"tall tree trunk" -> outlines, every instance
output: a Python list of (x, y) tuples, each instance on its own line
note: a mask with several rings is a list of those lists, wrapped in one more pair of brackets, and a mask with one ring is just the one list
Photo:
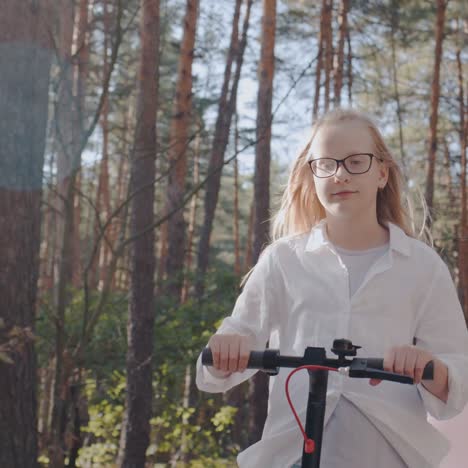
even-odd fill
[[(193, 239), (195, 231), (196, 218), (198, 198), (198, 192), (193, 195), (191, 200), (188, 231), (187, 250), (186, 263), (183, 287), (181, 294), (181, 304), (185, 303), (189, 295), (190, 281), (189, 279), (192, 266), (193, 252)], [(187, 412), (183, 417), (183, 426), (181, 436), (181, 442), (180, 449), (176, 453), (173, 461), (177, 460), (180, 456), (183, 463), (186, 464), (190, 461), (189, 440), (186, 428), (189, 421), (189, 416)], [(193, 398), (194, 386), (192, 382), (193, 378), (192, 366), (189, 364), (186, 369), (183, 392), (182, 405), (184, 409), (188, 409)], [(194, 154), (193, 185), (196, 186), (199, 184), (199, 168), (201, 137), (201, 122), (199, 122), (197, 135), (195, 142)]]
[[(102, 155), (97, 196), (97, 210), (102, 223), (106, 223), (109, 217), (111, 212), (109, 188), (109, 119), (109, 103), (107, 95), (102, 109), (101, 124), (103, 138), (102, 151)], [(102, 289), (103, 284), (107, 275), (107, 269), (110, 259), (110, 250), (109, 246), (110, 238), (110, 225), (106, 230), (103, 241), (100, 244), (100, 251), (98, 256), (99, 268), (99, 277), (98, 288)], [(109, 63), (109, 54), (108, 54), (110, 38), (110, 22), (108, 4), (109, 0), (103, 0), (103, 7), (104, 11), (103, 15), (104, 27), (104, 55), (103, 60), (104, 76), (108, 75)]]
[(81, 186), (81, 173), (78, 171), (75, 181), (73, 199), (73, 237), (71, 241), (71, 256), (73, 259), (73, 267), (71, 271), (71, 283), (75, 289), (80, 289), (82, 282), (81, 280), (82, 276), (81, 251), (80, 244), (80, 235), (81, 213), (81, 198), (80, 194)]
[[(74, 143), (74, 152), (79, 154), (79, 147), (84, 130), (85, 114), (86, 105), (85, 98), (86, 82), (89, 66), (88, 15), (88, 0), (79, 0), (77, 13), (76, 32), (75, 36), (74, 53), (77, 57), (78, 61), (74, 68), (75, 110), (72, 115), (75, 134)], [(70, 391), (72, 399), (72, 412), (73, 416), (71, 441), (68, 466), (72, 468), (76, 467), (76, 460), (83, 443), (80, 414), (78, 410), (78, 404), (80, 400), (81, 378), (81, 370), (75, 374)], [(80, 173), (78, 173), (75, 185), (77, 189), (74, 194), (73, 223), (73, 237), (71, 251), (74, 267), (71, 280), (74, 287), (78, 288), (82, 285), (81, 273), (80, 234), (81, 212), (81, 198), (79, 192), (81, 181)]]
[(460, 192), (461, 207), (460, 216), (458, 251), (458, 260), (459, 276), (458, 287), (467, 325), (468, 325), (468, 239), (467, 194), (466, 183), (467, 161), (468, 120), (468, 95), (465, 104), (463, 69), (461, 59), (461, 50), (459, 45), (456, 52), (456, 59), (457, 63), (459, 112), (460, 123), (459, 132), (461, 155)]
[[(56, 212), (53, 208), (54, 202), (54, 192), (49, 188), (45, 190), (45, 206), (42, 224), (42, 232), (41, 237), (43, 240), (41, 243), (40, 264), (39, 283), (39, 295), (52, 291), (54, 282), (53, 279), (55, 249), (55, 227)], [(53, 158), (50, 158), (52, 162), (50, 164), (50, 173), (53, 174)], [(54, 183), (50, 183), (51, 187)]]
[(67, 468), (76, 468), (79, 455), (79, 450), (83, 447), (84, 438), (80, 428), (87, 425), (89, 421), (89, 417), (87, 409), (87, 403), (85, 399), (81, 394), (80, 388), (82, 385), (82, 369), (76, 369), (72, 378), (70, 386), (71, 411), (70, 422), (70, 440), (71, 438)]
[[(94, 228), (94, 236), (96, 240), (101, 234), (101, 226), (106, 223), (111, 212), (109, 188), (109, 127), (108, 122), (109, 118), (109, 99), (106, 93), (103, 104), (99, 122), (102, 134), (102, 155), (98, 170), (96, 195), (95, 200), (95, 208), (92, 217)], [(104, 233), (102, 241), (98, 245), (98, 251), (94, 257), (92, 265), (89, 284), (92, 289), (97, 288), (101, 290), (107, 274), (107, 268), (110, 261), (110, 251), (109, 246), (110, 226), (108, 226)], [(109, 48), (111, 31), (110, 26), (111, 20), (109, 10), (109, 0), (100, 0), (101, 5), (103, 12), (102, 16), (103, 40), (103, 64), (102, 71), (103, 81), (109, 72)]]
[(440, 68), (442, 57), (442, 46), (444, 34), (444, 25), (447, 0), (437, 0), (436, 34), (435, 43), (434, 66), (433, 77), (431, 89), (431, 102), (430, 119), (428, 164), (427, 169), (426, 192), (425, 197), (430, 216), (428, 222), (429, 226), (433, 223), (433, 214), (434, 178), (437, 147), (437, 134), (438, 112), (440, 89)]
[[(127, 413), (127, 423), (125, 428), (123, 466), (127, 468), (144, 468), (147, 448), (149, 444), (152, 397), (152, 367), (154, 316), (154, 275), (155, 271), (154, 230), (150, 229), (136, 238), (131, 248), (131, 284), (128, 327), (127, 377), (126, 409)], [(141, 45), (140, 65), (138, 82), (139, 86), (136, 117), (137, 117), (134, 150), (131, 163), (131, 180), (132, 192), (139, 191), (132, 199), (131, 235), (136, 236), (154, 223), (154, 193), (156, 141), (157, 85), (159, 61), (159, 0), (142, 0), (141, 7), (142, 12), (140, 29)]]
[[(224, 80), (219, 103), (218, 114), (208, 170), (209, 175), (205, 189), (204, 217), (198, 250), (196, 295), (199, 299), (203, 295), (204, 278), (208, 265), (210, 240), (220, 187), (224, 155), (228, 142), (232, 116), (234, 112), (244, 53), (247, 41), (247, 36), (252, 0), (248, 0), (245, 14), (241, 41), (238, 40), (238, 24), (240, 12), (241, 0), (236, 0), (230, 46), (227, 57), (224, 75)], [(237, 55), (236, 71), (228, 98), (231, 71), (233, 58)]]
[(396, 0), (392, 0), (390, 32), (391, 51), (392, 61), (391, 59), (392, 70), (392, 76), (394, 96), (397, 109), (396, 108), (399, 134), (399, 140), (400, 156), (404, 169), (406, 166), (406, 157), (404, 149), (403, 128), (403, 124), (402, 109), (398, 84), (398, 69), (396, 49), (396, 44), (395, 33), (399, 25), (399, 4)]
[(316, 66), (315, 87), (315, 91), (313, 107), (313, 120), (317, 117), (318, 113), (320, 97), (321, 79), (321, 73), (324, 66), (323, 62), (324, 60), (325, 35), (326, 13), (327, 6), (328, 0), (322, 0), (322, 5), (320, 17), (320, 27), (318, 45), (317, 62)]
[(347, 18), (350, 6), (349, 0), (342, 0), (340, 5), (339, 22), (339, 33), (338, 48), (336, 58), (336, 65), (334, 77), (334, 102), (335, 106), (340, 106), (341, 102), (341, 93), (343, 82), (344, 60), (344, 47), (348, 26)]
[(332, 22), (333, 4), (333, 0), (328, 0), (326, 4), (325, 17), (325, 32), (324, 36), (325, 42), (325, 68), (324, 97), (324, 108), (325, 112), (328, 111), (330, 102), (330, 84), (332, 72), (333, 64), (333, 43)]
[[(188, 298), (190, 285), (189, 276), (192, 268), (193, 252), (193, 242), (195, 231), (198, 197), (198, 192), (193, 195), (191, 200), (190, 209), (188, 232), (186, 264), (185, 268), (186, 272), (184, 276), (184, 282), (181, 297), (181, 303), (185, 303)], [(199, 171), (199, 167), (201, 139), (201, 123), (200, 123), (195, 142), (194, 155), (193, 186), (198, 186), (200, 180)]]
[(448, 205), (448, 209), (451, 210), (456, 207), (456, 202), (453, 189), (452, 170), (452, 166), (449, 145), (446, 138), (443, 139), (444, 155), (444, 171), (442, 179), (443, 181), (443, 186), (447, 187), (448, 195), (448, 199), (447, 201)]
[[(78, 17), (77, 23), (76, 40), (74, 46), (74, 53), (77, 57), (77, 63), (74, 68), (74, 78), (76, 97), (75, 102), (76, 110), (73, 114), (73, 128), (75, 128), (78, 136), (76, 143), (77, 147), (80, 143), (80, 138), (84, 132), (85, 110), (86, 105), (85, 100), (86, 81), (89, 67), (88, 15), (88, 0), (79, 0), (77, 13)], [(75, 267), (72, 272), (72, 282), (75, 288), (81, 287), (81, 260), (80, 237), (81, 209), (81, 198), (79, 194), (79, 190), (81, 185), (81, 177), (78, 175), (76, 182), (77, 191), (74, 197), (74, 229), (72, 245), (72, 255)]]
[(347, 52), (347, 75), (348, 87), (347, 85), (348, 93), (348, 99), (350, 107), (352, 104), (352, 85), (353, 81), (352, 60), (352, 47), (349, 28), (348, 29), (346, 33), (347, 47), (348, 47)]
[(167, 291), (175, 301), (179, 303), (183, 282), (183, 269), (185, 258), (186, 238), (184, 212), (182, 205), (184, 196), (187, 167), (187, 150), (189, 141), (188, 135), (191, 116), (192, 98), (192, 68), (199, 0), (187, 0), (184, 22), (184, 30), (179, 59), (175, 101), (170, 131), (169, 156), (170, 172), (167, 190), (166, 213), (176, 210), (167, 222), (167, 238), (167, 256), (159, 260), (165, 262), (165, 272), (168, 278)]
[(253, 255), (252, 256), (253, 246), (253, 242), (254, 236), (253, 238), (255, 215), (255, 205), (253, 200), (250, 206), (248, 227), (246, 243), (245, 248), (245, 253), (244, 260), (243, 271), (246, 272), (251, 268), (253, 263), (252, 261)]
[[(37, 286), (39, 263), (41, 186), (47, 122), (49, 74), (52, 54), (46, 19), (50, 16), (45, 2), (4, 0), (0, 20), (0, 132), (0, 230), (2, 238), (0, 245), (0, 295), (3, 304), (0, 314), (0, 346), (6, 351), (10, 347), (8, 354), (12, 363), (0, 361), (0, 467), (37, 467), (38, 447), (37, 439), (36, 358), (32, 337), (34, 329)], [(21, 338), (16, 346), (9, 334), (16, 331)]]
[[(127, 156), (130, 152), (130, 140), (132, 140), (127, 136), (133, 134), (133, 127), (130, 123), (134, 121), (134, 100), (130, 98), (127, 112), (125, 113), (124, 124), (121, 130), (121, 136), (122, 146), (120, 152), (120, 158), (118, 166), (116, 194), (116, 200), (115, 207), (121, 206), (124, 201), (125, 194), (128, 192), (128, 179), (129, 167)], [(127, 255), (124, 255), (119, 262), (119, 266), (113, 279), (113, 283), (112, 288), (116, 288), (122, 290), (128, 290), (127, 273), (128, 268)], [(117, 245), (119, 237), (124, 237), (127, 224), (127, 219), (128, 209), (123, 209), (120, 213), (117, 219), (115, 219), (111, 233), (111, 240), (113, 245)]]
[[(259, 78), (260, 76), (257, 105), (256, 135), (257, 139), (255, 161), (254, 190), (255, 214), (253, 251), (253, 263), (256, 263), (263, 248), (269, 241), (269, 209), (270, 197), (269, 193), (270, 177), (270, 154), (272, 111), (272, 99), (274, 68), (274, 57), (276, 14), (276, 0), (263, 0), (262, 36), (261, 41), (261, 54), (259, 66)], [(251, 409), (251, 416), (249, 432), (251, 437), (250, 443), (258, 441), (261, 437), (267, 412), (268, 378), (265, 373), (257, 373), (251, 380), (249, 404)]]
[[(73, 266), (70, 256), (72, 242), (73, 225), (66, 226), (67, 222), (66, 217), (72, 212), (73, 196), (73, 189), (69, 190), (73, 182), (73, 174), (76, 167), (73, 150), (75, 144), (73, 109), (74, 105), (73, 72), (73, 66), (71, 62), (74, 19), (74, 6), (70, 0), (60, 0), (57, 4), (58, 24), (56, 38), (59, 69), (59, 86), (56, 104), (56, 114), (54, 119), (55, 141), (57, 148), (57, 211), (60, 215), (57, 220), (57, 247), (58, 255), (56, 259), (56, 272), (55, 276), (57, 280), (55, 295), (55, 304), (56, 308), (60, 299), (58, 298), (60, 286), (60, 282), (67, 285), (71, 282)], [(61, 281), (60, 274), (61, 269), (64, 277)], [(64, 254), (68, 256), (64, 260)]]
[(239, 138), (238, 125), (238, 115), (236, 111), (235, 116), (234, 139), (234, 151), (236, 156), (234, 160), (234, 214), (233, 219), (234, 227), (233, 225), (234, 241), (234, 252), (235, 258), (234, 271), (236, 276), (240, 277), (241, 272), (240, 257), (239, 223), (239, 187), (238, 178), (239, 174), (238, 167), (238, 142)]
[(68, 0), (61, 0), (58, 9), (59, 18), (58, 25), (58, 56), (60, 68), (60, 82), (56, 108), (56, 113), (54, 117), (56, 142), (58, 146), (57, 157), (57, 206), (59, 214), (57, 228), (57, 241), (56, 282), (54, 294), (55, 318), (55, 347), (56, 361), (52, 406), (51, 437), (49, 449), (49, 457), (51, 465), (55, 468), (61, 468), (64, 463), (64, 443), (63, 438), (65, 427), (67, 377), (65, 371), (64, 357), (65, 351), (65, 311), (70, 299), (69, 287), (72, 282), (74, 261), (73, 256), (74, 222), (75, 218), (74, 209), (75, 183), (79, 162), (75, 151), (76, 145), (76, 131), (73, 127), (75, 121), (74, 114), (74, 106), (73, 67), (71, 62), (72, 44), (74, 21), (74, 4)]
[[(68, 289), (71, 284), (79, 285), (79, 239), (80, 203), (77, 191), (79, 184), (79, 170), (81, 162), (81, 147), (84, 131), (85, 80), (88, 68), (88, 49), (86, 38), (88, 21), (87, 17), (88, 1), (81, 0), (78, 6), (78, 21), (75, 22), (74, 4), (68, 0), (63, 0), (60, 4), (59, 39), (59, 51), (61, 78), (61, 84), (58, 98), (56, 119), (56, 137), (58, 141), (57, 180), (58, 205), (61, 212), (57, 229), (58, 250), (57, 263), (58, 270), (55, 294), (56, 320), (56, 362), (51, 429), (51, 443), (49, 448), (51, 463), (55, 466), (63, 466), (63, 441), (67, 411), (65, 397), (67, 393), (68, 377), (62, 364), (65, 350), (65, 311), (70, 299)], [(73, 68), (71, 61), (73, 29), (76, 28), (74, 52), (78, 58), (78, 65)]]

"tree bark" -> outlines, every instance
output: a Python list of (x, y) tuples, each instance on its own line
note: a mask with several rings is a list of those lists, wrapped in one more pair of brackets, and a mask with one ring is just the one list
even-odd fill
[(351, 107), (352, 103), (352, 85), (353, 81), (352, 60), (352, 47), (349, 28), (348, 28), (346, 33), (346, 37), (348, 49), (347, 52), (347, 75), (348, 87), (347, 85), (348, 93), (348, 98), (349, 104)]
[[(126, 468), (144, 468), (147, 448), (149, 444), (152, 397), (152, 367), (154, 316), (154, 275), (155, 271), (154, 230), (149, 230), (136, 238), (131, 248), (131, 283), (128, 328), (127, 377), (127, 389), (126, 400), (127, 422), (125, 429), (123, 462), (122, 466)], [(154, 189), (156, 146), (157, 83), (159, 61), (159, 0), (142, 0), (141, 5), (142, 14), (140, 27), (141, 47), (140, 65), (138, 82), (139, 86), (136, 117), (137, 118), (134, 149), (131, 162), (131, 180), (132, 192), (139, 191), (132, 199), (131, 235), (137, 235), (154, 222)]]
[(344, 58), (344, 45), (348, 28), (347, 17), (350, 6), (349, 0), (342, 0), (341, 3), (339, 17), (339, 33), (338, 48), (336, 56), (336, 65), (334, 77), (334, 104), (339, 107), (341, 103), (341, 93), (343, 82)]
[[(73, 126), (79, 136), (83, 135), (86, 107), (85, 97), (86, 83), (89, 66), (88, 18), (89, 0), (79, 0), (77, 13), (78, 17), (76, 27), (76, 40), (74, 46), (74, 53), (77, 58), (77, 63), (74, 68), (74, 80), (76, 91), (76, 95), (75, 102), (76, 110), (73, 114), (74, 121)], [(74, 197), (74, 229), (72, 245), (72, 255), (74, 259), (75, 267), (72, 272), (72, 284), (78, 289), (81, 285), (81, 260), (80, 237), (81, 211), (81, 198), (78, 191), (81, 185), (81, 178), (79, 174), (76, 183), (77, 191)]]
[[(0, 467), (37, 467), (38, 447), (37, 437), (36, 358), (32, 337), (34, 329), (39, 260), (42, 178), (48, 109), (49, 76), (52, 53), (46, 20), (49, 16), (46, 2), (6, 0), (2, 3), (2, 13), (0, 17), (0, 130), (0, 228), (2, 239), (0, 246), (0, 295), (3, 304), (0, 314), (0, 346), (11, 345), (8, 354), (12, 363), (0, 361)], [(12, 345), (9, 334), (16, 331), (21, 335), (18, 345)]]
[(73, 127), (74, 121), (74, 96), (72, 54), (73, 31), (74, 25), (74, 6), (70, 0), (58, 0), (57, 5), (57, 17), (58, 15), (56, 38), (59, 73), (59, 81), (54, 120), (54, 134), (57, 153), (57, 169), (56, 208), (59, 215), (57, 219), (57, 246), (56, 271), (55, 276), (57, 280), (55, 291), (55, 307), (59, 307), (61, 288), (71, 283), (73, 268), (73, 261), (71, 257), (73, 233), (73, 184), (78, 163), (75, 159), (74, 151), (76, 134)]
[(248, 227), (246, 243), (245, 248), (243, 271), (246, 273), (251, 268), (253, 263), (252, 260), (253, 242), (253, 238), (255, 215), (255, 205), (253, 200), (250, 206)]
[(317, 117), (318, 113), (320, 96), (321, 80), (321, 74), (323, 67), (323, 53), (325, 42), (325, 32), (326, 14), (327, 4), (328, 0), (322, 0), (322, 5), (320, 17), (320, 27), (318, 45), (318, 49), (316, 69), (315, 84), (315, 91), (313, 107), (313, 120)]
[[(196, 296), (201, 298), (204, 288), (204, 278), (208, 265), (211, 233), (219, 194), (224, 157), (229, 137), (229, 132), (237, 98), (237, 90), (241, 72), (244, 52), (246, 46), (252, 0), (248, 0), (245, 14), (241, 41), (238, 40), (238, 24), (240, 12), (241, 1), (237, 0), (234, 13), (230, 47), (227, 56), (222, 89), (219, 103), (218, 114), (208, 170), (209, 176), (206, 186), (204, 208), (204, 216), (198, 250)], [(231, 88), (229, 88), (233, 59), (237, 55), (236, 69)]]
[(239, 114), (235, 113), (234, 145), (234, 151), (236, 155), (234, 162), (234, 214), (233, 219), (234, 227), (233, 225), (234, 241), (234, 258), (235, 256), (234, 271), (236, 276), (240, 277), (241, 273), (240, 254), (239, 226), (239, 188), (238, 177), (239, 173), (238, 168), (238, 160), (237, 156), (238, 150), (238, 141), (239, 137), (238, 126), (238, 115)]
[(452, 209), (456, 207), (456, 200), (454, 194), (453, 187), (452, 172), (452, 167), (450, 151), (449, 145), (446, 138), (443, 139), (444, 155), (444, 170), (442, 178), (443, 182), (443, 185), (447, 187), (448, 195), (448, 210)]
[(170, 131), (169, 155), (170, 172), (167, 190), (166, 213), (180, 207), (167, 222), (167, 230), (162, 231), (167, 234), (167, 256), (159, 260), (165, 263), (165, 271), (168, 281), (166, 291), (176, 302), (180, 301), (181, 292), (183, 284), (183, 268), (185, 259), (186, 237), (186, 225), (182, 205), (185, 192), (185, 186), (187, 167), (187, 150), (189, 142), (188, 135), (191, 116), (192, 98), (192, 68), (199, 0), (187, 0), (184, 22), (184, 31), (179, 60), (175, 101)]
[[(58, 146), (57, 171), (57, 180), (58, 208), (61, 215), (58, 220), (57, 227), (58, 253), (55, 297), (56, 317), (56, 362), (51, 429), (51, 443), (49, 449), (49, 456), (54, 467), (63, 466), (64, 455), (63, 451), (64, 445), (63, 441), (67, 408), (66, 396), (69, 375), (65, 373), (63, 362), (65, 347), (65, 311), (70, 299), (68, 289), (71, 284), (79, 285), (79, 239), (80, 205), (77, 189), (79, 185), (79, 171), (81, 163), (81, 147), (84, 131), (85, 80), (88, 67), (88, 48), (86, 40), (88, 1), (82, 0), (79, 4), (78, 19), (75, 24), (75, 15), (74, 4), (68, 0), (63, 0), (60, 4), (60, 16), (58, 36), (61, 81), (55, 118), (56, 137)], [(73, 31), (76, 27), (76, 42), (73, 48), (78, 58), (78, 64), (74, 68), (71, 60)]]
[(324, 36), (325, 40), (325, 68), (324, 97), (324, 109), (326, 113), (329, 109), (330, 101), (330, 84), (332, 72), (333, 64), (333, 41), (332, 22), (333, 4), (333, 0), (327, 0), (326, 4), (325, 17), (325, 32)]
[(460, 299), (463, 307), (466, 322), (468, 327), (468, 239), (467, 194), (466, 183), (467, 161), (466, 155), (467, 151), (468, 127), (468, 96), (465, 104), (463, 69), (461, 59), (461, 50), (459, 45), (456, 52), (458, 83), (459, 116), (460, 120), (459, 134), (461, 154), (460, 194), (461, 205), (458, 250), (458, 267), (459, 271), (458, 286)]
[[(108, 123), (109, 115), (109, 107), (108, 96), (106, 96), (103, 106), (101, 118), (102, 138), (102, 157), (100, 167), (99, 181), (97, 195), (97, 205), (98, 215), (102, 222), (106, 223), (111, 212), (109, 188), (109, 127)], [(111, 252), (109, 247), (111, 226), (108, 226), (104, 234), (103, 242), (100, 243), (100, 251), (98, 256), (98, 263), (99, 277), (98, 288), (102, 289), (103, 284), (107, 275), (107, 269), (110, 259)], [(103, 4), (104, 12), (103, 16), (104, 24), (104, 53), (103, 62), (104, 76), (108, 75), (109, 63), (109, 59), (108, 54), (110, 34), (110, 21), (108, 7), (108, 0), (103, 0)]]
[(393, 0), (392, 2), (391, 15), (390, 34), (392, 63), (392, 76), (394, 96), (396, 104), (396, 109), (399, 134), (399, 139), (400, 157), (404, 168), (406, 168), (406, 157), (404, 148), (403, 127), (402, 109), (398, 81), (398, 70), (396, 48), (396, 42), (395, 33), (398, 27), (399, 17), (399, 5), (397, 1)]
[(433, 221), (433, 214), (434, 179), (437, 145), (437, 134), (438, 112), (440, 89), (440, 68), (442, 57), (442, 47), (444, 35), (444, 27), (446, 7), (446, 0), (437, 0), (436, 32), (435, 44), (434, 69), (431, 90), (431, 102), (430, 119), (428, 163), (427, 168), (426, 191), (425, 197), (430, 216), (428, 220), (428, 225), (431, 226)]
[[(122, 148), (118, 168), (117, 185), (116, 192), (117, 194), (115, 207), (121, 206), (124, 200), (125, 195), (128, 193), (129, 185), (128, 181), (129, 177), (129, 162), (127, 156), (130, 152), (131, 144), (128, 135), (132, 135), (134, 131), (132, 123), (134, 120), (134, 100), (130, 99), (128, 110), (125, 114), (124, 123), (122, 130)], [(124, 254), (117, 264), (119, 264), (116, 273), (113, 277), (113, 282), (112, 287), (121, 290), (129, 290), (128, 267), (128, 255)], [(114, 223), (111, 236), (112, 244), (117, 245), (120, 238), (124, 238), (128, 222), (128, 209), (123, 209)]]
[[(181, 297), (181, 303), (185, 303), (188, 298), (190, 285), (189, 277), (192, 267), (193, 253), (193, 249), (197, 209), (198, 199), (198, 192), (193, 195), (191, 200), (188, 231), (187, 250), (186, 263), (183, 287)], [(200, 183), (199, 169), (201, 138), (200, 134), (201, 132), (201, 124), (197, 133), (195, 143), (194, 154), (193, 185), (196, 186)]]
[[(275, 30), (276, 24), (276, 0), (263, 0), (263, 7), (261, 53), (259, 68), (259, 87), (257, 100), (256, 145), (254, 187), (255, 218), (254, 227), (253, 263), (256, 263), (263, 248), (269, 241), (269, 209), (270, 197), (269, 193), (270, 177), (270, 154), (274, 65)], [(250, 430), (250, 444), (258, 441), (261, 437), (267, 413), (268, 378), (265, 373), (257, 373), (251, 380), (249, 401), (251, 410)]]

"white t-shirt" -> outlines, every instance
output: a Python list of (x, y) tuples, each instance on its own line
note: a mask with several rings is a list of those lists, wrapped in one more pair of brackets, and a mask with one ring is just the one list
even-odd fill
[(388, 243), (375, 248), (364, 250), (350, 250), (339, 247), (335, 245), (334, 247), (341, 259), (347, 270), (349, 281), (349, 294), (351, 298), (363, 282), (368, 271), (373, 263), (388, 250), (389, 245)]
[[(263, 253), (236, 302), (231, 316), (224, 319), (217, 332), (248, 334), (254, 339), (253, 349), (263, 350), (268, 340), (271, 348), (280, 350), (283, 355), (303, 355), (306, 346), (325, 347), (330, 358), (330, 349), (335, 338), (347, 338), (360, 347), (358, 356), (383, 357), (386, 350), (394, 345), (413, 344), (432, 353), (447, 365), (449, 380), (448, 401), (444, 403), (425, 389), (422, 384), (407, 385), (384, 381), (376, 387), (369, 386), (369, 379), (348, 378), (335, 372), (329, 372), (325, 424), (329, 419), (342, 395), (352, 402), (381, 432), (410, 468), (436, 468), (449, 449), (449, 443), (427, 420), (427, 410), (435, 419), (448, 419), (460, 413), (468, 400), (468, 334), (463, 314), (450, 273), (436, 252), (418, 240), (410, 238), (397, 226), (389, 224), (389, 249), (374, 262), (356, 293), (350, 297), (348, 272), (336, 251), (327, 238), (324, 220), (307, 234), (285, 238), (271, 244)], [(284, 386), (289, 369), (281, 369), (278, 375), (270, 379), (268, 414), (261, 440), (239, 454), (237, 460), (240, 468), (285, 468), (291, 466), (302, 452), (303, 440), (285, 397)], [(215, 377), (202, 366), (200, 357), (197, 363), (196, 384), (201, 391), (224, 392), (254, 375), (256, 370), (234, 373), (226, 378)], [(307, 402), (308, 372), (299, 372), (290, 380), (290, 392), (300, 418), (304, 421)]]

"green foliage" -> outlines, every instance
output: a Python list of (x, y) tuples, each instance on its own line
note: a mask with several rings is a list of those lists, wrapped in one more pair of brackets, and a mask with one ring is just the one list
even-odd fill
[[(226, 459), (234, 457), (239, 448), (230, 444), (229, 437), (236, 409), (222, 405), (220, 394), (210, 398), (193, 389), (191, 401), (184, 408), (181, 404), (184, 397), (184, 382), (187, 372), (191, 373), (192, 383), (195, 376), (195, 361), (222, 318), (230, 314), (238, 289), (239, 279), (229, 270), (219, 268), (207, 274), (206, 298), (200, 302), (191, 299), (176, 308), (168, 298), (158, 298), (158, 307), (155, 330), (154, 405), (153, 417), (151, 421), (152, 433), (148, 455), (150, 460), (161, 461), (167, 460), (183, 446), (185, 451), (190, 454), (191, 466), (226, 466)], [(215, 461), (221, 458), (222, 462)]]
[(82, 431), (87, 434), (90, 442), (80, 449), (78, 462), (78, 466), (105, 466), (114, 463), (118, 450), (118, 444), (124, 409), (125, 377), (120, 371), (113, 372), (109, 381), (105, 386), (104, 397), (100, 397), (100, 393), (95, 379), (89, 378), (86, 381), (85, 393), (89, 403), (89, 421), (87, 426), (83, 427)]
[[(92, 368), (98, 377), (106, 377), (115, 369), (121, 369), (125, 366), (127, 309), (128, 305), (126, 294), (119, 292), (112, 292), (96, 325), (91, 340), (84, 348), (84, 365), (88, 368)], [(100, 300), (100, 291), (93, 291), (86, 303), (83, 290), (70, 288), (69, 292), (71, 299), (65, 313), (65, 334), (69, 352), (73, 351), (81, 339), (83, 323), (86, 307), (88, 318), (95, 310)], [(56, 332), (53, 317), (53, 301), (51, 296), (43, 296), (38, 312), (36, 322), (36, 330), (37, 338), (36, 345), (40, 366), (47, 366), (50, 358), (55, 350), (54, 345)]]
[[(206, 297), (200, 302), (190, 299), (178, 307), (168, 297), (158, 297), (155, 313), (155, 326), (153, 372), (153, 417), (151, 421), (151, 437), (147, 455), (149, 463), (168, 462), (182, 447), (190, 454), (190, 467), (217, 467), (234, 466), (234, 458), (240, 448), (231, 442), (230, 433), (237, 409), (223, 404), (221, 395), (205, 395), (193, 388), (189, 404), (183, 405), (185, 375), (190, 372), (193, 386), (196, 358), (224, 317), (229, 315), (238, 292), (239, 279), (227, 268), (219, 266), (207, 274)], [(128, 305), (126, 296), (114, 292), (99, 321), (84, 356), (85, 382), (81, 396), (86, 400), (89, 420), (81, 430), (84, 435), (84, 446), (79, 450), (78, 466), (111, 466), (115, 461), (117, 454), (125, 403), (125, 372), (126, 326)], [(37, 327), (39, 356), (42, 365), (47, 365), (52, 352), (55, 331), (49, 313), (51, 305), (44, 299), (38, 315)], [(66, 332), (70, 351), (80, 337), (84, 303), (84, 297), (81, 291), (75, 290), (66, 313)], [(94, 308), (99, 299), (97, 291), (92, 296), (89, 304), (90, 308)], [(47, 466), (47, 457), (43, 454), (40, 462)]]
[(238, 410), (237, 408), (230, 406), (223, 406), (219, 410), (211, 420), (216, 429), (217, 432), (223, 432), (233, 424), (234, 418)]

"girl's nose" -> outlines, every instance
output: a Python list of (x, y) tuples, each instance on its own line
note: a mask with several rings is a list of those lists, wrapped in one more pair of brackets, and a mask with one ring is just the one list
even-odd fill
[(334, 176), (334, 178), (339, 180), (340, 181), (345, 181), (349, 180), (349, 174), (347, 170), (345, 168), (343, 164), (339, 164), (339, 166)]

